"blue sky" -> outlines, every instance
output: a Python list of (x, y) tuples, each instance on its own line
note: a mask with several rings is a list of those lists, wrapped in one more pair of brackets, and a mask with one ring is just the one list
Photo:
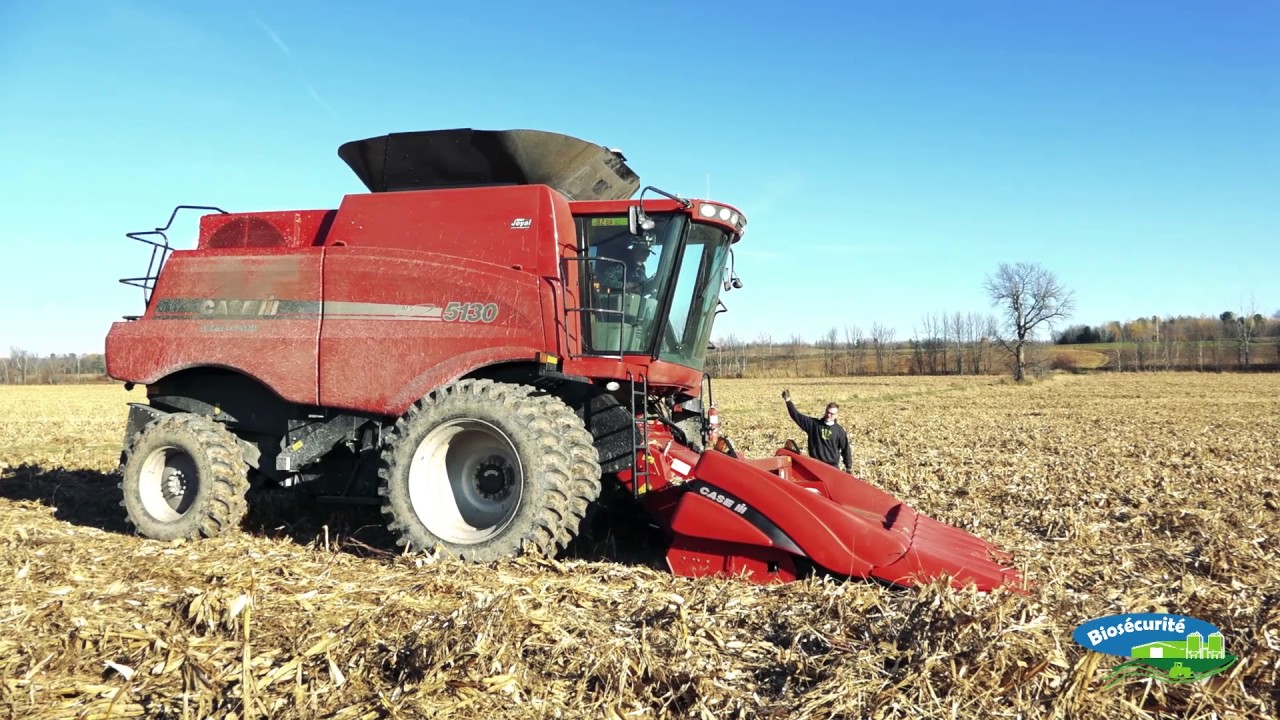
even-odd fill
[[(364, 189), (335, 154), (343, 141), (398, 131), (459, 127), (551, 129), (624, 150), (643, 182), (688, 196), (711, 196), (740, 206), (751, 221), (736, 260), (746, 288), (728, 294), (714, 335), (817, 338), (831, 326), (886, 324), (908, 339), (927, 313), (991, 312), (981, 281), (1002, 262), (1039, 262), (1077, 292), (1075, 323), (1253, 308), (1269, 316), (1280, 301), (1280, 4), (1273, 2), (831, 2), (802, 5), (729, 3), (390, 3), (252, 2), (184, 3), (130, 0), (0, 0), (0, 307), (0, 355), (13, 345), (39, 353), (99, 352), (111, 320), (141, 310), (141, 293), (115, 281), (143, 271), (148, 253), (123, 233), (161, 225), (176, 203), (210, 204), (234, 211), (327, 208)], [(180, 227), (180, 245), (189, 246), (193, 225)]]

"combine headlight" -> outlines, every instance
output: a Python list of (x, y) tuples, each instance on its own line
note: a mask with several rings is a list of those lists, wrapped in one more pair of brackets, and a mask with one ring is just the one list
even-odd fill
[(697, 208), (697, 214), (703, 218), (725, 223), (738, 232), (742, 231), (746, 224), (746, 218), (739, 212), (732, 208), (703, 201)]

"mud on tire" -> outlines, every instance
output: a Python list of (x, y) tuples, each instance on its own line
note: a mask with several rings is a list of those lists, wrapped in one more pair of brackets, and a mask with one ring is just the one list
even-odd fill
[(187, 413), (160, 416), (130, 438), (125, 450), (120, 487), (128, 521), (140, 534), (153, 539), (170, 540), (181, 538), (213, 537), (238, 527), (248, 509), (245, 496), (248, 489), (247, 466), (242, 457), (236, 437), (222, 425), (204, 416)]
[(599, 497), (601, 472), (595, 447), (580, 419), (559, 398), (533, 395), (531, 387), (484, 380), (461, 380), (418, 401), (395, 424), (382, 455), (379, 491), (388, 525), (400, 545), (415, 551), (437, 548), (467, 561), (484, 562), (516, 555), (527, 548), (544, 555), (555, 555), (574, 538), (590, 504)]

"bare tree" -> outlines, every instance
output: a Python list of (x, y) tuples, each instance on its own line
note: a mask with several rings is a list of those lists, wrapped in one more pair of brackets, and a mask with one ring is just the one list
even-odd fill
[(1251, 345), (1265, 328), (1266, 320), (1260, 313), (1249, 314), (1245, 312), (1238, 316), (1234, 316), (1229, 312), (1225, 312), (1222, 317), (1225, 324), (1229, 322), (1235, 325), (1229, 332), (1234, 332), (1238, 342), (1239, 359), (1238, 364), (1241, 369), (1249, 369), (1251, 365)]
[(991, 355), (993, 348), (992, 340), (998, 337), (998, 328), (999, 322), (994, 315), (988, 314), (980, 320), (980, 331), (978, 359), (981, 364), (975, 374), (990, 373), (992, 366), (992, 361)]
[(827, 376), (835, 376), (837, 373), (838, 361), (839, 339), (838, 329), (834, 326), (822, 336), (819, 342), (824, 352), (824, 371)]
[(757, 338), (756, 343), (761, 349), (760, 355), (761, 365), (763, 369), (767, 372), (771, 364), (771, 360), (773, 355), (773, 340), (772, 336), (768, 331), (762, 330)]
[(846, 370), (846, 374), (861, 374), (865, 369), (866, 344), (860, 327), (846, 325), (844, 329), (845, 347), (853, 367)]
[(801, 349), (806, 345), (804, 339), (798, 334), (792, 334), (788, 341), (787, 347), (788, 355), (792, 361), (794, 369), (795, 377), (801, 377), (800, 366)]
[(1116, 356), (1117, 372), (1124, 372), (1124, 347), (1127, 337), (1126, 325), (1118, 321), (1112, 321), (1109, 331), (1116, 344)]
[(957, 312), (950, 318), (950, 324), (949, 335), (954, 344), (954, 351), (955, 373), (959, 375), (964, 373), (964, 349), (966, 322), (963, 313)]
[(1074, 309), (1074, 293), (1061, 284), (1053, 273), (1034, 263), (1018, 263), (1011, 265), (1002, 263), (994, 275), (988, 276), (984, 286), (993, 305), (1002, 307), (1004, 323), (1009, 337), (1004, 334), (997, 336), (1000, 343), (1014, 358), (1014, 378), (1019, 381), (1024, 379), (1026, 362), (1025, 347), (1039, 325), (1045, 324), (1050, 328), (1055, 320), (1068, 318)]
[(708, 357), (708, 364), (712, 371), (713, 376), (722, 377), (740, 378), (745, 376), (747, 366), (746, 343), (731, 333), (728, 337), (719, 339), (714, 343), (715, 349), (714, 355)]
[(13, 345), (10, 349), (10, 360), (14, 370), (16, 384), (25, 384), (29, 373), (31, 356), (29, 352)]
[[(946, 340), (940, 339), (939, 335), (945, 336), (945, 314), (942, 322), (933, 314), (926, 314), (920, 319), (924, 338), (919, 338), (920, 332), (913, 340), (913, 359), (918, 373), (939, 374), (939, 352)], [(945, 355), (942, 362), (945, 364)]]
[(893, 328), (876, 323), (872, 327), (871, 334), (877, 374), (886, 374), (886, 359), (892, 366), (892, 348), (896, 333)]
[(854, 374), (854, 358), (859, 344), (863, 338), (863, 331), (856, 325), (845, 325), (845, 344), (844, 351), (841, 355), (845, 361), (845, 374), (850, 375)]

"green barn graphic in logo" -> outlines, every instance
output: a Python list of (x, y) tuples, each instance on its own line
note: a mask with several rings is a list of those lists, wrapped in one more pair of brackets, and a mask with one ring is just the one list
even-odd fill
[(1083, 623), (1073, 632), (1073, 639), (1085, 648), (1099, 652), (1131, 658), (1112, 669), (1104, 689), (1108, 689), (1133, 679), (1152, 678), (1171, 683), (1186, 683), (1199, 681), (1222, 672), (1235, 663), (1238, 658), (1226, 652), (1224, 636), (1216, 627), (1204, 621), (1178, 615), (1156, 614), (1135, 614), (1100, 618)]

